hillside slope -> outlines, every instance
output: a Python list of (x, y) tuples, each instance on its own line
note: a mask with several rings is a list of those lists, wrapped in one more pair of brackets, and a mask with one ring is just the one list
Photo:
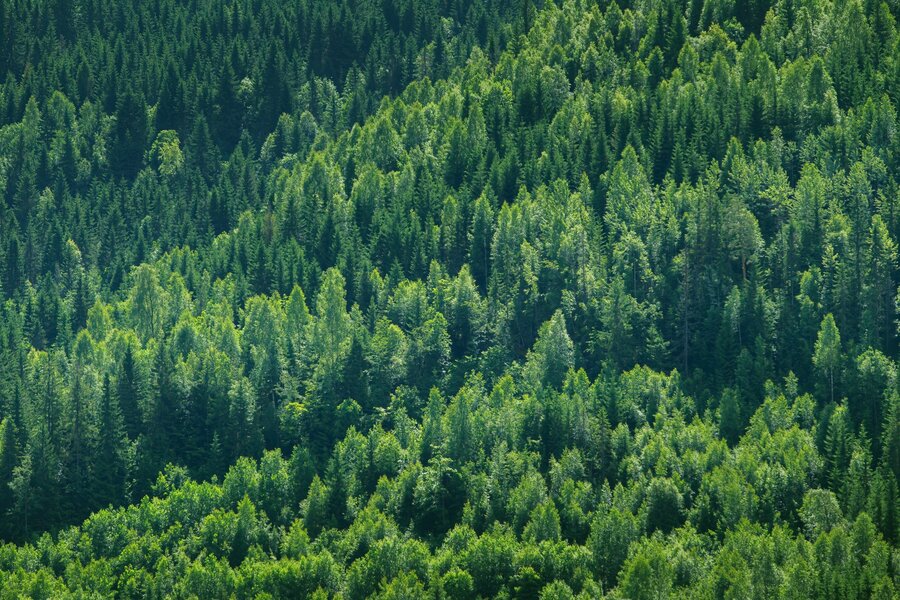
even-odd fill
[[(475, 3), (372, 5), (372, 30), (349, 45), (347, 66), (323, 58), (319, 42), (296, 34), (296, 54), (276, 59), (280, 74), (309, 61), (308, 74), (285, 78), (248, 65), (246, 78), (225, 74), (218, 98), (233, 94), (244, 106), (239, 129), (226, 135), (210, 126), (223, 106), (202, 83), (218, 80), (198, 67), (183, 84), (194, 126), (163, 125), (174, 113), (127, 93), (108, 106), (70, 91), (65, 83), (15, 62), (1, 95), (8, 110), (0, 141), (7, 205), (1, 221), (4, 306), (0, 320), (0, 436), (0, 537), (0, 597), (328, 597), (893, 598), (900, 588), (900, 390), (897, 377), (898, 301), (900, 40), (896, 4), (872, 2), (567, 1), (536, 6), (526, 2), (479, 16)], [(435, 68), (353, 90), (332, 80), (364, 62), (376, 74), (384, 31), (409, 27), (411, 61)], [(239, 39), (266, 40), (300, 18), (269, 19), (264, 10)], [(241, 11), (269, 2), (237, 3), (195, 26), (239, 28)], [(218, 48), (173, 41), (176, 71)], [(44, 37), (65, 63), (79, 45), (53, 30)], [(124, 20), (152, 39), (160, 13)], [(118, 53), (114, 27), (89, 39)], [(230, 64), (260, 54), (234, 43)], [(162, 73), (136, 63), (138, 79)], [(137, 154), (130, 116), (141, 120)]]

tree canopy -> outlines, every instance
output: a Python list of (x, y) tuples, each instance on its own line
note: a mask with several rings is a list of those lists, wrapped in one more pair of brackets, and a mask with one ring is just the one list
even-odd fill
[(14, 0), (0, 7), (0, 597), (70, 598), (895, 598), (900, 591), (900, 263), (899, 5), (895, 1), (755, 0), (538, 0), (230, 1)]

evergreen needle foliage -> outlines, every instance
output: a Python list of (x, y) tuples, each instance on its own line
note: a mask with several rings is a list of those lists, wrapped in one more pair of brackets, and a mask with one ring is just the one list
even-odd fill
[(900, 41), (898, 0), (188, 0), (1, 0), (0, 25), (0, 598), (326, 598), (893, 599), (900, 595), (900, 264)]

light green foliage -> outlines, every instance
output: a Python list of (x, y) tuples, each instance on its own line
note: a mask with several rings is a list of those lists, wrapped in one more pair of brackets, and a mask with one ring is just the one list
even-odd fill
[(900, 419), (898, 317), (900, 14), (894, 0), (430, 1), (235, 0), (228, 2), (0, 1), (0, 598), (653, 598), (894, 598), (900, 588)]
[(841, 355), (841, 338), (833, 316), (829, 313), (823, 320), (816, 340), (813, 361), (814, 365), (824, 373), (829, 382), (830, 398), (834, 402), (834, 382), (836, 370), (840, 367)]

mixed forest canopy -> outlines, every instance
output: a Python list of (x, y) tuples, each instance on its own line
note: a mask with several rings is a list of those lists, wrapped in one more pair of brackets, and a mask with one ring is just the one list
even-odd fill
[(882, 599), (900, 595), (900, 130), (899, 0), (229, 0), (1, 0), (0, 5), (0, 598), (599, 598)]

